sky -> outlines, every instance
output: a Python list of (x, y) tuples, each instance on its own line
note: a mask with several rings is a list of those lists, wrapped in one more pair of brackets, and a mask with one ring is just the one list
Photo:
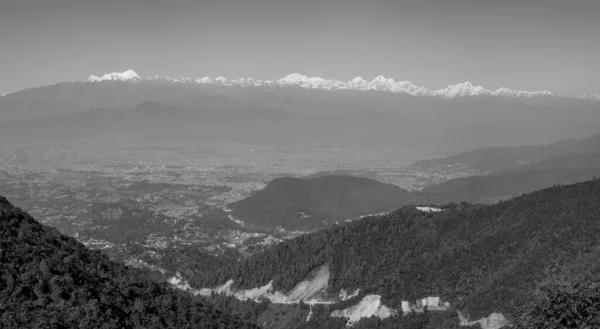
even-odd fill
[(85, 80), (88, 76), (133, 69), (142, 77), (160, 75), (176, 78), (205, 76), (233, 78), (277, 79), (291, 73), (345, 80), (360, 76), (369, 80), (378, 75), (405, 80), (434, 89), (465, 81), (491, 89), (506, 87), (522, 90), (548, 90), (566, 95), (600, 93), (600, 0), (361, 0), (195, 0), (151, 1), (147, 0), (0, 0), (0, 94), (62, 81)]

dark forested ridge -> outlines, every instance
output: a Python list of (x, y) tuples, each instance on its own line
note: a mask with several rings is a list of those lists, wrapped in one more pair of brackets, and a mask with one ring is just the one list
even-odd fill
[(165, 285), (152, 282), (146, 273), (111, 261), (99, 252), (89, 250), (72, 238), (61, 235), (58, 230), (40, 224), (26, 213), (10, 204), (5, 198), (0, 197), (0, 308), (2, 328), (194, 328), (256, 328), (251, 324), (246, 323), (182, 292), (176, 291)]
[(411, 194), (397, 186), (383, 183), (370, 179), (345, 175), (332, 175), (306, 179), (286, 177), (275, 179), (262, 190), (245, 199), (232, 204), (232, 215), (236, 218), (242, 220), (246, 225), (260, 228), (309, 229), (319, 228), (359, 216), (392, 210), (413, 201)]
[(267, 251), (226, 267), (202, 282), (194, 282), (199, 286), (217, 285), (233, 278), (234, 286), (248, 288), (266, 285), (271, 279), (276, 290), (288, 291), (307, 276), (313, 269), (324, 264), (330, 264), (331, 275), (328, 288), (333, 295), (343, 288), (352, 290), (358, 288), (365, 294), (380, 294), (385, 305), (398, 309), (402, 300), (413, 300), (427, 296), (440, 296), (473, 318), (485, 317), (494, 311), (515, 318), (521, 309), (529, 305), (539, 283), (568, 268), (575, 269), (585, 264), (592, 264), (600, 248), (600, 179), (567, 186), (557, 186), (525, 195), (490, 206), (461, 204), (438, 213), (425, 213), (408, 206), (385, 216), (371, 217), (345, 225), (338, 226), (289, 240)]

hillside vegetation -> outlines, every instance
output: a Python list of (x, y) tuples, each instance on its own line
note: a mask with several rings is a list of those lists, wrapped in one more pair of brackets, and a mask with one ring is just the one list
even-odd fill
[(265, 229), (272, 229), (278, 227), (294, 230), (309, 230), (323, 227), (360, 216), (393, 210), (411, 202), (413, 198), (409, 192), (397, 186), (383, 183), (370, 179), (345, 175), (332, 175), (306, 179), (286, 177), (275, 179), (262, 190), (245, 199), (229, 205), (233, 208), (232, 216), (244, 222), (247, 226)]
[(331, 294), (337, 294), (342, 288), (352, 291), (359, 287), (362, 294), (379, 294), (385, 305), (398, 309), (402, 300), (413, 300), (427, 296), (439, 296), (472, 318), (481, 318), (497, 311), (513, 319), (521, 309), (529, 305), (539, 284), (566, 268), (576, 268), (582, 264), (590, 264), (600, 246), (597, 238), (600, 234), (600, 179), (567, 186), (557, 186), (525, 195), (490, 206), (464, 204), (448, 207), (443, 211), (435, 213), (420, 212), (410, 205), (385, 216), (371, 217), (345, 225), (334, 227), (287, 241), (262, 253), (228, 266), (202, 281), (191, 282), (197, 286), (213, 286), (234, 279), (234, 287), (249, 288), (263, 286), (273, 279), (273, 288), (279, 291), (289, 291), (317, 267), (328, 263), (331, 271), (328, 289)]
[(89, 250), (72, 238), (61, 235), (58, 230), (42, 225), (20, 209), (12, 206), (5, 198), (0, 197), (0, 303), (1, 323), (3, 328), (175, 328), (257, 328), (216, 309), (209, 304), (196, 299), (185, 293), (174, 290), (168, 286), (150, 281), (148, 273), (128, 268), (122, 264), (113, 262), (99, 252)]

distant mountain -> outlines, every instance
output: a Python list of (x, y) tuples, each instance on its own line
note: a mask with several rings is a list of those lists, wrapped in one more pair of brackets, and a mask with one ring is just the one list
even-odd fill
[(0, 196), (0, 283), (0, 310), (2, 327), (11, 328), (199, 328), (257, 328), (223, 313), (185, 293), (175, 291), (165, 285), (152, 282), (145, 273), (111, 261), (99, 252), (90, 251), (74, 239), (62, 235), (55, 229), (40, 224), (23, 211), (14, 207), (4, 198)]
[[(572, 154), (576, 157), (580, 158), (582, 153), (600, 153), (600, 134), (596, 134), (582, 139), (567, 139), (546, 145), (514, 147), (489, 147), (476, 149), (468, 152), (446, 157), (418, 161), (409, 166), (411, 169), (420, 170), (449, 170), (485, 172), (501, 172), (513, 170), (520, 166), (529, 164), (531, 169), (535, 168), (535, 163), (541, 161), (564, 156), (566, 157)], [(565, 162), (569, 161), (568, 158), (562, 158), (562, 160), (554, 160)], [(540, 167), (544, 166), (543, 162)]]
[(121, 73), (117, 72), (110, 73), (100, 76), (91, 75), (86, 81), (91, 82), (114, 81), (129, 81), (134, 83), (144, 81), (158, 81), (167, 83), (196, 84), (214, 85), (223, 87), (227, 86), (248, 87), (285, 87), (294, 86), (309, 89), (319, 89), (331, 91), (338, 90), (373, 91), (379, 91), (408, 94), (415, 96), (429, 96), (450, 98), (455, 97), (478, 96), (525, 97), (558, 96), (548, 91), (519, 91), (503, 87), (494, 91), (486, 89), (481, 86), (476, 86), (467, 81), (436, 90), (428, 89), (422, 86), (418, 86), (409, 81), (399, 81), (379, 75), (370, 82), (358, 77), (348, 81), (344, 81), (314, 77), (308, 77), (298, 73), (293, 73), (277, 80), (256, 80), (252, 78), (244, 78), (229, 80), (223, 77), (212, 78), (208, 77), (196, 79), (187, 78), (179, 79), (158, 76), (142, 78), (132, 69)]
[[(306, 121), (301, 121), (288, 138), (288, 127), (271, 133), (273, 139), (287, 138), (296, 142), (306, 139), (308, 129), (317, 133), (319, 138), (346, 140), (370, 139), (377, 144), (384, 142), (419, 148), (425, 152), (439, 152), (443, 150), (444, 155), (490, 145), (532, 145), (545, 143), (563, 138), (581, 138), (597, 130), (600, 119), (600, 103), (588, 98), (561, 97), (547, 93), (533, 93), (501, 89), (492, 91), (465, 82), (435, 91), (406, 82), (399, 82), (379, 76), (371, 81), (356, 79), (346, 82), (317, 78), (309, 78), (296, 73), (275, 81), (261, 81), (250, 79), (228, 80), (224, 78), (176, 79), (165, 77), (141, 78), (133, 71), (91, 77), (88, 81), (64, 82), (53, 85), (27, 89), (0, 97), (0, 122), (49, 117), (56, 114), (80, 113), (90, 109), (127, 110), (147, 101), (172, 106), (179, 106), (221, 111), (259, 109), (263, 117), (282, 114), (265, 111), (280, 110), (287, 113), (313, 116), (301, 135), (300, 128)], [(341, 116), (358, 113), (364, 116)]]
[(514, 168), (510, 168), (509, 171), (514, 172), (537, 170), (563, 169), (574, 170), (580, 170), (600, 168), (600, 153), (574, 153), (557, 157), (530, 163), (519, 166)]
[(271, 139), (271, 134), (282, 134), (284, 129), (281, 125), (295, 125), (293, 114), (274, 109), (262, 108), (245, 108), (225, 111), (181, 105), (166, 105), (147, 101), (127, 110), (92, 109), (79, 113), (59, 114), (48, 117), (0, 123), (0, 144), (20, 145), (35, 142), (82, 142), (107, 139), (115, 141), (135, 141), (144, 142), (180, 140), (191, 141), (202, 139), (225, 141), (258, 141)]
[[(416, 319), (409, 309), (427, 304), (432, 306), (420, 321), (418, 328), (458, 328), (459, 323), (497, 329), (508, 321), (558, 321), (569, 318), (576, 319), (579, 328), (592, 327), (600, 313), (600, 303), (595, 299), (577, 299), (576, 304), (587, 308), (574, 308), (565, 303), (569, 290), (559, 289), (561, 295), (537, 296), (537, 287), (558, 277), (569, 278), (572, 273), (586, 273), (597, 276), (600, 271), (598, 260), (600, 245), (597, 237), (600, 233), (600, 179), (567, 186), (558, 186), (524, 195), (498, 204), (486, 206), (462, 204), (436, 212), (422, 212), (409, 205), (386, 216), (364, 219), (288, 240), (262, 253), (229, 265), (203, 281), (192, 282), (199, 287), (212, 287), (228, 283), (219, 291), (230, 291), (238, 297), (267, 295), (273, 299), (291, 296), (317, 286), (323, 289), (318, 298), (313, 297), (312, 316), (304, 323), (298, 323), (298, 328), (344, 328), (346, 321), (337, 321), (339, 316), (345, 316), (358, 328), (399, 328)], [(443, 312), (449, 312), (443, 323), (434, 326), (430, 319)], [(529, 306), (542, 300), (544, 308)], [(333, 301), (320, 308), (317, 302)], [(597, 288), (588, 294), (597, 297)], [(522, 318), (519, 313), (526, 309), (528, 313)], [(348, 292), (355, 292), (352, 297), (347, 300)], [(586, 297), (579, 293), (572, 298)], [(421, 302), (411, 306), (417, 298)], [(324, 275), (314, 274), (317, 269)], [(444, 307), (439, 301), (447, 301)]]
[(600, 176), (600, 165), (593, 168), (573, 169), (559, 169), (519, 170), (515, 172), (487, 175), (478, 175), (454, 179), (424, 188), (420, 193), (428, 202), (441, 204), (451, 202), (493, 203), (502, 200), (506, 200), (524, 193), (528, 193), (555, 185), (571, 184), (592, 179)]
[(411, 194), (397, 186), (383, 183), (370, 179), (344, 175), (333, 175), (307, 179), (286, 177), (273, 180), (264, 189), (257, 192), (245, 199), (228, 205), (232, 210), (230, 215), (237, 220), (243, 222), (245, 226), (250, 227), (276, 231), (278, 227), (286, 230), (310, 230), (324, 227), (361, 216), (395, 209), (413, 201)]
[(600, 101), (600, 93), (595, 94), (583, 95), (580, 97), (583, 99), (587, 99), (596, 101)]
[(449, 180), (441, 183), (426, 187), (421, 191), (424, 198), (430, 202), (435, 203), (462, 202), (491, 203), (552, 186), (558, 184), (570, 184), (600, 177), (600, 153), (576, 153), (530, 163), (514, 167), (489, 175), (477, 175)]

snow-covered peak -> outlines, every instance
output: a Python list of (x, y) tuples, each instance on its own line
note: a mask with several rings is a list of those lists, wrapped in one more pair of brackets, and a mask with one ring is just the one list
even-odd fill
[(362, 77), (358, 76), (348, 82), (348, 89), (360, 90), (364, 90), (368, 84), (369, 82), (363, 79)]
[(174, 79), (168, 76), (159, 76), (157, 75), (153, 77), (149, 77), (146, 79), (160, 82), (173, 83), (177, 82), (181, 82), (186, 80), (185, 78), (180, 80), (178, 79)]
[(283, 84), (297, 84), (301, 82), (306, 82), (310, 79), (306, 76), (302, 75), (298, 73), (293, 73), (288, 75), (281, 79), (277, 80), (278, 83)]
[(394, 92), (395, 82), (393, 79), (386, 79), (384, 76), (380, 75), (376, 77), (367, 85), (367, 86), (369, 90), (385, 91)]
[[(477, 96), (520, 97), (558, 96), (548, 91), (520, 91), (503, 87), (493, 91), (469, 82), (463, 82), (440, 89), (431, 89), (414, 84), (410, 81), (396, 81), (392, 78), (387, 78), (381, 74), (369, 81), (358, 76), (348, 81), (326, 79), (319, 77), (309, 77), (299, 73), (293, 73), (277, 80), (256, 80), (252, 78), (241, 78), (229, 80), (221, 76), (214, 79), (207, 76), (199, 79), (186, 78), (179, 80), (168, 77), (157, 76), (141, 79), (133, 69), (120, 73), (115, 72), (99, 76), (90, 76), (87, 80), (91, 82), (106, 81), (128, 81), (137, 82), (146, 80), (151, 81), (167, 83), (198, 84), (226, 87), (234, 86), (243, 88), (272, 86), (281, 88), (296, 87), (307, 89), (326, 90), (330, 91), (341, 90), (375, 91), (406, 94), (416, 96), (443, 97), (447, 98)], [(587, 99), (600, 100), (600, 94), (581, 96)]]
[(202, 84), (211, 84), (215, 81), (214, 80), (207, 76), (204, 77), (199, 79), (193, 80), (197, 83)]
[(91, 75), (88, 77), (88, 81), (94, 82), (105, 81), (109, 80), (110, 81), (124, 81), (135, 80), (140, 79), (139, 75), (134, 71), (131, 69), (121, 73), (115, 72), (109, 73), (102, 76), (97, 76)]
[(350, 83), (359, 84), (368, 82), (361, 77), (359, 76), (355, 77), (354, 79), (350, 80)]
[(493, 92), (495, 93), (494, 94), (498, 96), (515, 97), (525, 97), (546, 96), (556, 96), (555, 94), (549, 91), (522, 91), (514, 90), (504, 87), (502, 87)]
[(598, 94), (586, 94), (581, 96), (580, 98), (585, 99), (593, 100), (596, 101), (600, 101), (600, 94), (596, 93)]
[(474, 86), (471, 82), (463, 82), (453, 85), (451, 85), (443, 89), (436, 90), (435, 93), (440, 96), (447, 97), (468, 96), (491, 95), (493, 94), (493, 92), (484, 88), (481, 86)]

